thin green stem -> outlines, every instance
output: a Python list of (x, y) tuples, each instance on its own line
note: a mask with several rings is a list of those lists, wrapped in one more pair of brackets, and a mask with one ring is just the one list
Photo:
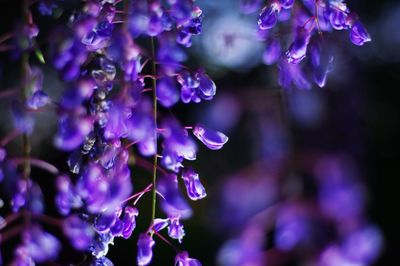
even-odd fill
[[(157, 168), (158, 161), (157, 150), (157, 116), (157, 88), (156, 90), (157, 83), (156, 79), (152, 79), (153, 93), (153, 95), (154, 117), (153, 115), (155, 129), (154, 132), (155, 149), (155, 153), (153, 159), (153, 174), (152, 185), (153, 183), (152, 192), (152, 211), (151, 224), (153, 224), (155, 218), (156, 210), (156, 190)], [(152, 63), (152, 75), (156, 76), (157, 72), (156, 73), (155, 52), (155, 41), (154, 37), (151, 37), (151, 41)]]
[[(23, 165), (22, 167), (23, 177), (27, 182), (29, 186), (29, 181), (31, 173), (31, 164), (30, 160), (31, 146), (29, 137), (29, 133), (22, 133), (22, 152), (24, 159)], [(21, 66), (21, 77), (22, 85), (21, 98), (24, 104), (30, 93), (29, 88), (27, 81), (29, 73), (29, 51), (24, 51), (22, 55)], [(22, 14), (23, 12), (24, 23), (29, 24), (31, 23), (31, 18), (29, 8), (29, 0), (24, 0), (23, 5)], [(25, 226), (28, 226), (31, 218), (29, 214), (28, 215), (24, 215), (25, 219)]]

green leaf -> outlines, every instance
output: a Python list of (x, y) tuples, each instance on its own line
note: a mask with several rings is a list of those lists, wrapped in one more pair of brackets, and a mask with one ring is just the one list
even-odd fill
[(39, 61), (43, 64), (44, 64), (46, 63), (42, 52), (40, 49), (41, 48), (36, 48), (35, 50), (35, 54)]

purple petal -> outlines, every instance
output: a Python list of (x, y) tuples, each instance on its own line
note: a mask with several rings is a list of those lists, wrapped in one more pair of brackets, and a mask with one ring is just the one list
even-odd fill
[(221, 149), (226, 142), (228, 141), (228, 137), (224, 134), (218, 131), (199, 125), (197, 125), (193, 130), (193, 134), (204, 144), (210, 149), (215, 150)]
[(50, 102), (50, 99), (46, 93), (41, 90), (38, 90), (28, 99), (27, 104), (28, 107), (35, 110), (39, 108), (43, 107)]
[(115, 223), (121, 211), (119, 210), (115, 211), (117, 212), (105, 212), (101, 214), (95, 219), (94, 226), (97, 231), (101, 233), (104, 233), (109, 231), (110, 227), (112, 227)]
[(207, 100), (211, 100), (216, 93), (216, 87), (215, 83), (211, 80), (209, 76), (202, 71), (198, 71), (195, 75), (196, 79), (199, 80), (199, 84), (198, 89), (200, 93), (200, 97), (203, 99)]
[(311, 34), (308, 30), (303, 27), (297, 27), (294, 41), (291, 45), (289, 49), (286, 53), (288, 60), (289, 63), (293, 63), (296, 64), (300, 62), (306, 56), (307, 48), (308, 45), (310, 40)]
[(95, 233), (91, 225), (87, 222), (83, 220), (76, 215), (72, 215), (64, 220), (63, 229), (65, 236), (69, 238), (73, 247), (79, 250), (86, 250), (90, 245), (93, 239)]
[(174, 82), (172, 78), (166, 77), (168, 78), (163, 78), (158, 81), (157, 86), (157, 91), (156, 89), (157, 94), (157, 98), (160, 103), (165, 107), (170, 107), (177, 103), (179, 100), (180, 95), (175, 83)]
[(153, 252), (152, 249), (155, 243), (151, 236), (145, 233), (143, 233), (139, 235), (138, 244), (137, 242), (138, 247), (137, 254), (137, 262), (139, 266), (143, 266), (148, 265), (151, 261), (153, 256)]
[(72, 150), (76, 148), (82, 144), (88, 134), (92, 131), (93, 127), (93, 119), (89, 117), (65, 117), (60, 120), (59, 130), (55, 138), (55, 145), (59, 148), (65, 150)]
[(346, 21), (346, 14), (344, 11), (338, 10), (335, 8), (331, 8), (329, 16), (330, 23), (332, 27), (336, 30), (341, 30), (347, 28)]
[(203, 265), (197, 260), (192, 258), (189, 258), (189, 255), (187, 251), (183, 251), (179, 253), (178, 253), (175, 258), (175, 266), (199, 266)]
[(53, 259), (57, 258), (59, 251), (61, 247), (60, 242), (52, 235), (44, 231), (40, 228), (36, 226), (30, 228), (24, 235), (24, 239), (30, 255), (34, 261), (38, 262), (42, 262)]
[(26, 110), (24, 105), (17, 101), (13, 101), (11, 107), (11, 109), (13, 117), (14, 127), (20, 131), (29, 134), (31, 134), (33, 130), (34, 124), (34, 118), (31, 113), (30, 113)]
[(383, 245), (383, 238), (382, 234), (379, 229), (375, 226), (371, 225), (367, 225), (349, 234), (346, 238), (343, 244), (342, 248), (347, 257), (353, 261), (358, 263), (367, 265), (371, 265), (379, 255), (382, 249)]
[(188, 168), (187, 170), (183, 171), (182, 176), (181, 176), (185, 184), (188, 196), (191, 200), (198, 200), (203, 198), (207, 196), (204, 186), (201, 184), (198, 173), (194, 172), (192, 168)]
[(267, 65), (271, 65), (276, 63), (280, 57), (281, 55), (281, 46), (279, 40), (275, 38), (272, 38), (267, 44), (266, 48), (263, 55), (263, 62)]
[(123, 238), (128, 239), (131, 235), (133, 231), (136, 227), (136, 215), (137, 217), (139, 213), (137, 209), (133, 207), (127, 206), (124, 210), (124, 215), (122, 219), (123, 225), (124, 223), (124, 228), (122, 232), (122, 237), (125, 237)]
[(288, 9), (292, 8), (294, 4), (294, 0), (279, 0), (279, 1), (281, 5), (284, 9)]
[(182, 225), (179, 220), (179, 217), (173, 217), (175, 218), (171, 218), (171, 221), (169, 226), (168, 227), (168, 234), (171, 238), (176, 239), (181, 243), (183, 236), (184, 238), (185, 233)]
[(158, 218), (156, 219), (155, 219), (152, 227), (153, 231), (158, 232), (167, 227), (169, 223), (169, 219), (162, 219)]
[(161, 177), (158, 181), (157, 189), (165, 199), (161, 202), (161, 206), (164, 212), (170, 217), (181, 217), (184, 219), (188, 218), (192, 215), (192, 211), (189, 205), (186, 201), (182, 196), (178, 188), (178, 184), (176, 175), (170, 174), (172, 175)]
[(356, 21), (352, 26), (350, 30), (350, 38), (353, 44), (357, 45), (358, 46), (362, 46), (364, 43), (372, 41), (369, 34), (365, 28), (361, 23), (360, 21)]
[(271, 4), (271, 5), (264, 7), (259, 15), (258, 20), (258, 24), (260, 28), (260, 29), (264, 30), (273, 28), (277, 22), (278, 18), (278, 13), (279, 15), (280, 10), (276, 3)]

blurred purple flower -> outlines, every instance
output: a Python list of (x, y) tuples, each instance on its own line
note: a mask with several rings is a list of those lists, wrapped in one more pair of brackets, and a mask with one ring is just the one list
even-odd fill
[(153, 256), (153, 252), (152, 249), (155, 243), (151, 236), (145, 233), (139, 234), (139, 238), (137, 243), (138, 247), (137, 254), (137, 263), (139, 266), (143, 266), (148, 265), (151, 261)]

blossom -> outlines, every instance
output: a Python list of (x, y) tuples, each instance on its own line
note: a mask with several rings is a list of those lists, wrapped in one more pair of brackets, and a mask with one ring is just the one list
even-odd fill
[(189, 255), (187, 251), (182, 251), (177, 254), (175, 258), (175, 266), (201, 266), (201, 264), (198, 260), (191, 258), (189, 258)]
[(148, 265), (151, 261), (153, 256), (153, 252), (152, 249), (155, 244), (155, 243), (151, 236), (145, 233), (139, 234), (139, 238), (137, 243), (138, 247), (137, 256), (137, 264), (140, 266)]
[(371, 38), (369, 34), (361, 23), (361, 22), (357, 20), (354, 24), (351, 25), (350, 34), (350, 38), (353, 44), (357, 45), (358, 46), (362, 46), (364, 43), (372, 41), (371, 40)]
[(181, 176), (183, 180), (186, 187), (188, 197), (192, 200), (198, 200), (203, 198), (207, 195), (204, 187), (200, 182), (198, 173), (194, 172), (192, 168), (188, 168), (183, 171)]
[(72, 215), (65, 219), (63, 225), (63, 229), (65, 236), (69, 238), (71, 243), (73, 247), (79, 250), (86, 250), (91, 244), (95, 234), (95, 232), (91, 224), (83, 219), (76, 215)]
[(260, 13), (258, 19), (258, 24), (260, 28), (260, 29), (265, 30), (273, 28), (276, 24), (278, 20), (278, 16), (280, 12), (280, 8), (278, 4), (277, 3), (273, 3), (273, 4), (264, 7)]
[(307, 50), (307, 47), (309, 43), (311, 35), (309, 31), (302, 27), (298, 27), (296, 30), (295, 38), (289, 49), (286, 53), (288, 60), (289, 63), (297, 64), (298, 63), (305, 58)]
[(38, 226), (33, 226), (23, 233), (23, 246), (18, 250), (17, 248), (17, 254), (22, 252), (21, 248), (22, 249), (26, 249), (27, 255), (26, 253), (27, 258), (31, 258), (34, 261), (40, 263), (49, 260), (57, 258), (59, 251), (61, 247), (60, 242), (51, 234), (44, 231)]
[(170, 175), (159, 178), (157, 189), (163, 196), (165, 200), (161, 201), (161, 206), (164, 212), (170, 217), (180, 217), (184, 219), (188, 218), (192, 215), (192, 211), (190, 207), (183, 197), (178, 189), (177, 176), (171, 173)]
[(205, 127), (201, 125), (196, 125), (193, 129), (193, 134), (204, 144), (210, 149), (213, 150), (217, 150), (222, 148), (224, 144), (228, 141), (229, 138), (224, 134), (221, 132)]
[(174, 217), (170, 218), (170, 223), (168, 227), (168, 234), (171, 238), (176, 239), (181, 243), (183, 236), (184, 238), (185, 233), (183, 227), (183, 226), (180, 222), (180, 217), (178, 216), (179, 217)]

